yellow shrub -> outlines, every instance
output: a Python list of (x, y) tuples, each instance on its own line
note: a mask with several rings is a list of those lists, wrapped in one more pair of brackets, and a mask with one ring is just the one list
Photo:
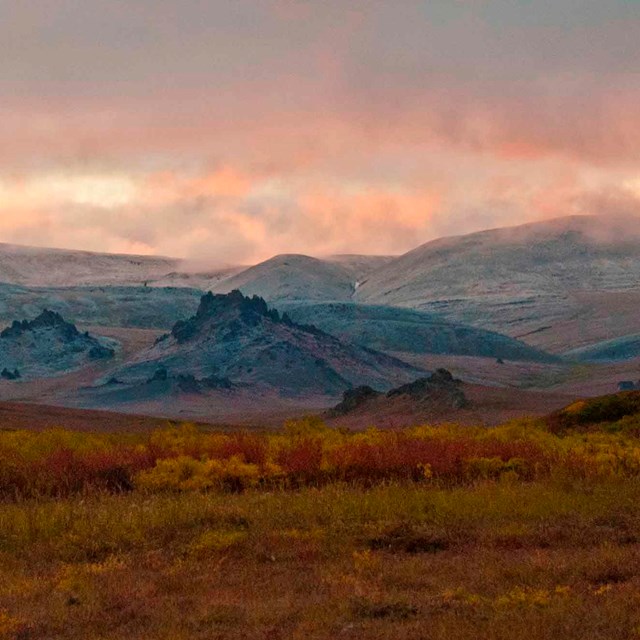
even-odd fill
[[(181, 456), (176, 458), (159, 460), (154, 468), (139, 473), (136, 477), (135, 481), (138, 488), (153, 492), (160, 491), (201, 491), (215, 489), (221, 489), (242, 490), (256, 485), (263, 476), (260, 469), (257, 465), (245, 463), (240, 457), (236, 456), (223, 460), (206, 460), (200, 461), (188, 456)], [(268, 471), (275, 477), (279, 471), (276, 465), (270, 465)]]
[(135, 478), (136, 484), (139, 488), (151, 491), (163, 491), (174, 490), (178, 491), (196, 488), (207, 488), (201, 484), (203, 463), (188, 456), (181, 456), (176, 458), (159, 460), (154, 468), (139, 473)]
[(227, 460), (211, 460), (204, 463), (204, 474), (207, 480), (215, 486), (222, 488), (242, 489), (257, 485), (261, 477), (261, 472), (257, 465), (243, 462), (241, 458), (236, 455)]

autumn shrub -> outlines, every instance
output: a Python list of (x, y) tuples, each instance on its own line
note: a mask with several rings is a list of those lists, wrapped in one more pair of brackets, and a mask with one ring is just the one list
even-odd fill
[(180, 457), (159, 460), (153, 468), (139, 472), (136, 481), (136, 486), (141, 489), (152, 491), (178, 491), (219, 489), (223, 490), (240, 491), (257, 485), (262, 473), (257, 465), (243, 462), (237, 455), (227, 459), (197, 460), (189, 456), (178, 456)]
[(25, 456), (21, 451), (0, 451), (0, 496), (7, 498), (43, 496), (61, 497), (89, 490), (102, 490), (112, 492), (127, 491), (133, 489), (133, 477), (142, 469), (151, 467), (155, 461), (144, 448), (121, 447), (110, 450), (78, 452), (63, 446), (35, 458)]
[(275, 460), (290, 481), (296, 484), (300, 484), (318, 482), (322, 479), (323, 445), (322, 439), (314, 437), (295, 438), (292, 442), (282, 445), (275, 454)]
[[(506, 480), (529, 482), (549, 476), (586, 481), (603, 477), (624, 478), (640, 476), (640, 442), (632, 429), (550, 432), (541, 421), (518, 420), (493, 429), (447, 425), (438, 427), (422, 426), (403, 430), (351, 432), (330, 429), (316, 418), (289, 422), (284, 430), (265, 434), (204, 432), (191, 425), (162, 429), (143, 435), (74, 433), (59, 429), (40, 432), (0, 432), (0, 499), (8, 500), (38, 496), (59, 497), (89, 492), (162, 491), (242, 491), (259, 488), (318, 486), (333, 482), (372, 484), (400, 481), (428, 483), (444, 486)], [(629, 415), (621, 421), (631, 422)]]

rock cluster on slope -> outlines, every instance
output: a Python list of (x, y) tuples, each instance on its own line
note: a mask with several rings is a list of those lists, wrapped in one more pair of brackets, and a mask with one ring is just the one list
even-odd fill
[(45, 377), (76, 369), (92, 361), (113, 358), (115, 344), (105, 339), (99, 339), (87, 333), (80, 332), (74, 324), (65, 321), (61, 315), (49, 310), (45, 310), (33, 320), (15, 321), (0, 333), (0, 360), (1, 378), (8, 380), (16, 380), (22, 378)]
[(468, 402), (461, 388), (461, 381), (454, 378), (450, 372), (444, 369), (438, 369), (428, 377), (423, 377), (389, 390), (386, 394), (367, 386), (361, 386), (344, 392), (342, 401), (327, 413), (329, 417), (337, 417), (347, 415), (357, 410), (365, 410), (383, 402), (388, 405), (397, 400), (410, 400), (414, 403), (430, 408), (434, 406), (438, 408), (459, 409), (467, 407)]
[(262, 298), (245, 296), (237, 290), (226, 294), (207, 294), (203, 296), (196, 314), (189, 319), (176, 323), (171, 331), (149, 348), (109, 375), (128, 386), (148, 387), (153, 384), (158, 392), (174, 389), (179, 381), (191, 391), (223, 386), (274, 391), (286, 396), (325, 395), (335, 396), (354, 386), (368, 384), (385, 389), (414, 379), (421, 371), (392, 357), (358, 346), (346, 344), (313, 326), (294, 323), (288, 316), (268, 307)]

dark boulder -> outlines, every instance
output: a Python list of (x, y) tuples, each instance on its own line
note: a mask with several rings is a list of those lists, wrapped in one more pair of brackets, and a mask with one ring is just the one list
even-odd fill
[(232, 382), (226, 377), (220, 377), (213, 375), (207, 377), (200, 380), (200, 384), (204, 387), (211, 389), (230, 389), (234, 386)]
[(453, 408), (463, 408), (469, 405), (464, 393), (460, 388), (461, 382), (453, 377), (453, 376), (447, 369), (438, 369), (431, 376), (418, 379), (412, 382), (393, 389), (387, 393), (387, 397), (390, 398), (401, 396), (408, 396), (417, 401), (435, 401), (448, 404)]
[(382, 396), (383, 394), (366, 385), (362, 385), (344, 392), (342, 401), (328, 412), (330, 416), (338, 416), (348, 414), (373, 399)]

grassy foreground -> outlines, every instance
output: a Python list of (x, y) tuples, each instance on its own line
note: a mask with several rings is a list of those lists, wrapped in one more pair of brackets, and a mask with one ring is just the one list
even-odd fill
[(196, 493), (75, 497), (68, 500), (6, 504), (0, 507), (0, 637), (7, 638), (395, 638), (632, 638), (640, 635), (639, 481), (605, 480), (593, 486), (563, 486), (554, 482), (482, 484), (468, 488), (436, 489), (407, 483), (363, 489), (334, 484), (320, 489), (227, 495)]
[(61, 431), (0, 433), (0, 639), (114, 639), (305, 638), (389, 639), (640, 638), (640, 447), (636, 421), (626, 416), (588, 429), (576, 418), (585, 407), (577, 406), (549, 423), (514, 423), (494, 430), (424, 427), (397, 433), (335, 434), (313, 421), (292, 424), (282, 433), (259, 436), (204, 434), (188, 428), (153, 433), (149, 436), (90, 436)]

